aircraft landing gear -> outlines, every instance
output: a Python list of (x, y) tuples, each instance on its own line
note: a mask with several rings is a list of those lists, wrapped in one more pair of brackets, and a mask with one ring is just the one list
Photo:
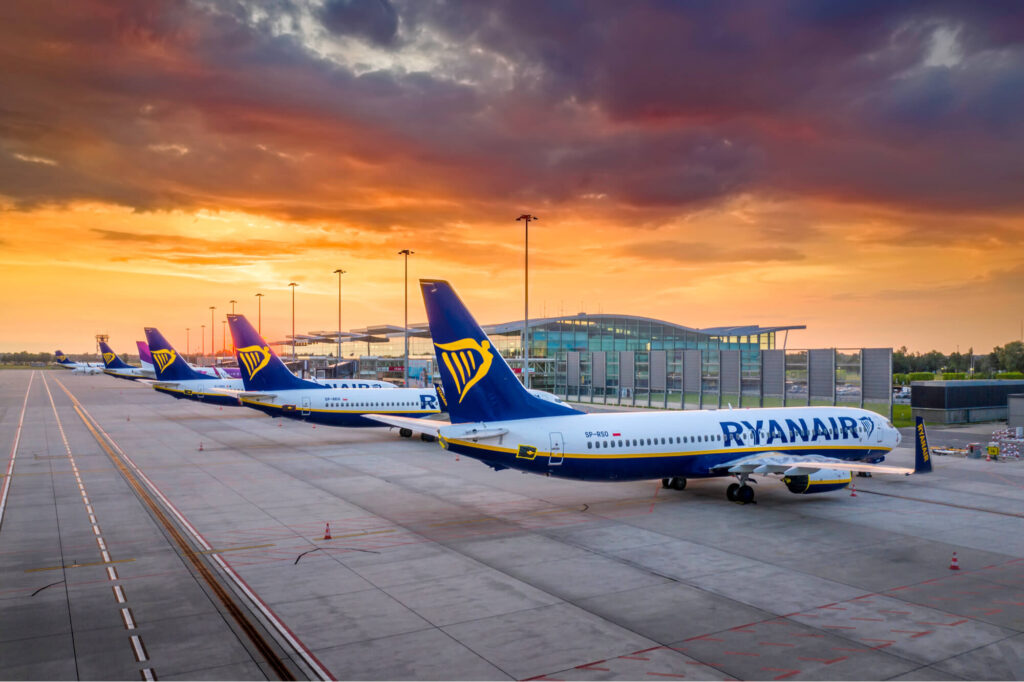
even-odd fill
[(687, 479), (679, 477), (662, 478), (662, 488), (670, 488), (676, 490), (685, 490), (687, 483)]
[(726, 492), (726, 496), (729, 501), (735, 502), (741, 504), (749, 504), (753, 502), (755, 495), (754, 490), (751, 486), (747, 484), (747, 475), (741, 475), (738, 483), (735, 482), (729, 485)]
[(410, 438), (413, 434), (413, 430), (406, 428), (400, 428), (399, 435), (404, 438)]

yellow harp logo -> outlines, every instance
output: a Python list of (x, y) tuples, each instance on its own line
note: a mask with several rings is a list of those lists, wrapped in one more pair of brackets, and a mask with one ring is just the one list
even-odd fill
[(173, 350), (167, 349), (153, 350), (151, 354), (158, 367), (161, 372), (165, 371), (176, 359), (176, 352)]
[(251, 379), (270, 362), (270, 351), (268, 346), (259, 347), (255, 345), (237, 349), (237, 353), (250, 379)]
[(490, 343), (486, 340), (479, 342), (474, 339), (468, 338), (445, 344), (434, 344), (441, 352), (442, 360), (459, 392), (459, 403), (461, 403), (468, 391), (487, 374), (491, 366), (493, 358), (490, 349)]
[(62, 362), (66, 361), (68, 357), (64, 354), (59, 354), (58, 356), (57, 354), (57, 359)]
[(115, 354), (111, 352), (104, 352), (102, 356), (106, 364), (110, 364), (115, 358)]

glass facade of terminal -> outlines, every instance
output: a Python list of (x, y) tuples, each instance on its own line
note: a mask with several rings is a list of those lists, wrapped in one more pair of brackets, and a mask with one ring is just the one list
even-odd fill
[[(641, 373), (650, 351), (703, 350), (702, 357), (708, 374), (713, 374), (719, 350), (740, 350), (743, 375), (757, 377), (760, 350), (775, 348), (777, 332), (791, 329), (802, 329), (802, 326), (762, 328), (754, 325), (699, 330), (651, 318), (606, 314), (582, 314), (573, 316), (530, 320), (530, 352), (531, 386), (555, 392), (559, 367), (563, 373), (568, 352), (606, 351), (611, 358), (617, 358), (619, 350), (636, 352), (637, 371)], [(362, 376), (400, 377), (404, 345), (403, 334), (395, 328), (370, 328), (353, 331), (359, 340), (342, 340), (341, 351), (342, 360), (359, 360), (359, 371)], [(501, 354), (518, 373), (522, 369), (522, 321), (485, 326), (485, 330)], [(337, 352), (337, 342), (330, 332), (314, 332), (298, 338), (297, 351), (300, 356), (332, 361)], [(417, 325), (409, 337), (410, 364), (415, 367), (426, 363), (436, 379), (433, 347), (424, 325)], [(616, 361), (612, 359), (608, 370), (609, 384), (617, 373)], [(680, 357), (678, 353), (669, 353), (669, 360)], [(375, 330), (388, 331), (375, 336)], [(290, 352), (290, 346), (281, 349)]]

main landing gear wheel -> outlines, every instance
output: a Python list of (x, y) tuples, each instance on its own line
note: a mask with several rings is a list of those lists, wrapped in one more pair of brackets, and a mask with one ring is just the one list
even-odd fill
[(437, 438), (434, 436), (426, 433), (422, 433), (421, 436), (421, 440), (427, 442), (436, 442)]
[(671, 488), (680, 491), (685, 489), (687, 484), (687, 479), (680, 477), (673, 477), (670, 481)]
[(666, 488), (666, 489), (671, 487), (671, 479), (669, 478), (661, 478), (662, 488)]
[(406, 428), (401, 428), (399, 431), (399, 435), (404, 438), (410, 438), (413, 434), (413, 430)]
[(727, 499), (733, 502), (737, 501), (736, 498), (736, 492), (740, 487), (739, 483), (734, 482), (728, 486), (726, 493)]
[(735, 491), (734, 496), (735, 501), (742, 504), (748, 504), (754, 501), (754, 489), (748, 485), (742, 485)]

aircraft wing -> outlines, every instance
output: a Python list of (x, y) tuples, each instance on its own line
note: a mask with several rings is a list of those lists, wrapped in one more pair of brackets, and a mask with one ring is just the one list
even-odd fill
[(892, 466), (845, 460), (817, 455), (797, 456), (775, 452), (773, 453), (761, 453), (736, 459), (713, 467), (711, 471), (732, 473), (775, 474), (790, 476), (808, 475), (822, 469), (889, 474), (914, 474), (914, 468)]
[(277, 397), (277, 393), (255, 392), (243, 390), (217, 387), (210, 387), (205, 390), (209, 393), (220, 394), (235, 397), (241, 399), (259, 400), (260, 399), (272, 399)]
[(416, 433), (438, 436), (440, 428), (446, 426), (450, 426), (449, 422), (391, 415), (371, 414), (364, 414), (362, 417), (391, 426), (409, 429)]

